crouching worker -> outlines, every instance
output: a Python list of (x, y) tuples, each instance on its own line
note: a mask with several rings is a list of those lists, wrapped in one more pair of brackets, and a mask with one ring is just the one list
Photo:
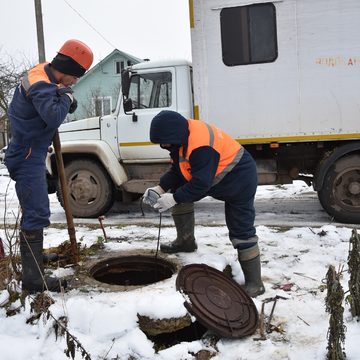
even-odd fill
[(237, 142), (221, 130), (204, 122), (185, 118), (177, 112), (169, 111), (162, 111), (153, 118), (150, 129), (150, 140), (170, 152), (172, 166), (161, 178), (158, 186), (146, 190), (144, 194), (144, 203), (148, 200), (150, 190), (156, 191), (160, 196), (154, 206), (160, 213), (171, 208), (177, 232), (177, 237), (175, 241), (161, 246), (161, 251), (168, 253), (183, 252), (191, 252), (197, 249), (194, 234), (194, 211), (193, 202), (209, 196), (225, 202), (225, 216), (231, 242), (238, 253), (238, 258), (245, 277), (244, 289), (252, 298), (264, 293), (265, 289), (261, 279), (261, 269), (258, 239), (254, 225), (255, 214), (254, 201), (257, 185), (257, 175), (255, 162), (249, 153)]
[(43, 237), (43, 228), (49, 225), (50, 212), (46, 176), (46, 168), (45, 163), (47, 152), (56, 131), (68, 114), (75, 111), (77, 104), (76, 100), (73, 96), (71, 87), (91, 66), (93, 59), (93, 54), (88, 46), (77, 40), (68, 40), (61, 48), (51, 63), (41, 63), (26, 72), (16, 89), (9, 110), (9, 118), (11, 126), (12, 137), (5, 156), (5, 162), (11, 178), (16, 182), (15, 186), (22, 213), (20, 228), (20, 247), (22, 267), (22, 289), (31, 293), (40, 292), (44, 290), (60, 291), (62, 287), (66, 287), (66, 282), (54, 277), (44, 278)]

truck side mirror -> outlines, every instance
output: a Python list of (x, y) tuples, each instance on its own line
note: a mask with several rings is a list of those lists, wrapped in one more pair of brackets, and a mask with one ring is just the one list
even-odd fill
[(134, 109), (133, 108), (132, 99), (130, 98), (125, 98), (123, 102), (123, 106), (124, 110), (125, 113), (130, 112)]
[(122, 92), (124, 97), (127, 98), (129, 94), (130, 82), (130, 75), (129, 71), (125, 70), (123, 70), (121, 74), (122, 86)]
[(126, 98), (128, 99), (124, 99), (123, 106), (125, 114), (130, 115), (132, 115), (132, 120), (133, 122), (137, 122), (138, 119), (136, 114), (135, 113), (135, 112), (130, 113), (133, 109), (132, 99), (130, 98)]

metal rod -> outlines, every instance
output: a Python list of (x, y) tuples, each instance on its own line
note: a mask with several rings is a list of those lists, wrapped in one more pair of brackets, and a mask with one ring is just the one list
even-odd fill
[(275, 298), (273, 304), (270, 314), (266, 327), (266, 332), (269, 333), (271, 332), (271, 323), (275, 308), (277, 302), (277, 298)]
[(99, 216), (98, 218), (103, 234), (105, 243), (106, 241), (107, 243), (107, 237), (103, 224), (103, 222), (102, 221), (106, 218), (103, 216)]
[(69, 201), (69, 192), (66, 180), (63, 159), (61, 151), (61, 145), (58, 130), (56, 131), (53, 138), (53, 143), (55, 151), (56, 162), (60, 181), (61, 188), (61, 192), (67, 223), (69, 236), (71, 245), (71, 250), (74, 264), (77, 264), (79, 259), (78, 248), (76, 238), (74, 223)]
[(41, 0), (34, 0), (35, 12), (36, 20), (37, 34), (38, 50), (39, 62), (41, 63), (45, 62), (45, 52), (44, 33), (43, 28), (42, 11)]
[(160, 242), (161, 226), (162, 219), (162, 215), (160, 212), (159, 217), (159, 222), (158, 233), (157, 246), (155, 256), (155, 260), (158, 256), (158, 254)]

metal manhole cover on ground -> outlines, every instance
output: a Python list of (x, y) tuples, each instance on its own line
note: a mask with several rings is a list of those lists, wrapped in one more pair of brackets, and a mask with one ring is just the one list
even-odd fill
[(188, 311), (197, 318), (197, 320), (209, 329), (221, 336), (231, 338), (239, 338), (253, 334), (256, 330), (258, 325), (258, 312), (253, 301), (241, 287), (241, 286), (221, 272), (211, 267), (204, 264), (191, 264), (183, 267), (178, 274), (176, 282), (176, 288), (186, 294), (189, 300), (184, 303)]

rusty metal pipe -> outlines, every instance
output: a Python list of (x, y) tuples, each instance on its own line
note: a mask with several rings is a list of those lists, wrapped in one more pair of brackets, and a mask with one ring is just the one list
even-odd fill
[(55, 152), (56, 162), (60, 181), (62, 198), (65, 212), (68, 230), (69, 238), (70, 238), (71, 250), (74, 264), (78, 264), (79, 257), (78, 248), (76, 238), (74, 223), (69, 201), (69, 193), (68, 186), (66, 180), (64, 164), (62, 155), (61, 150), (61, 144), (58, 130), (56, 130), (53, 139), (53, 144)]

